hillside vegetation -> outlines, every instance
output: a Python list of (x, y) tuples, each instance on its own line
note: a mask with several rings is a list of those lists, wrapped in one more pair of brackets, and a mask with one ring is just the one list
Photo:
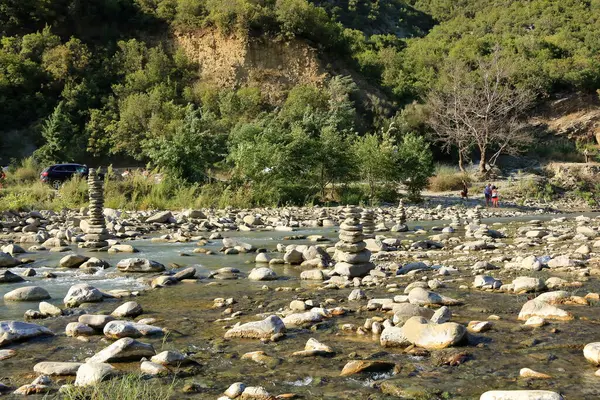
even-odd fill
[[(448, 84), (448, 72), (460, 64), (468, 73), (494, 54), (511, 67), (505, 82), (511, 86), (532, 91), (538, 103), (558, 92), (595, 92), (600, 86), (600, 0), (378, 0), (354, 0), (346, 2), (331, 0), (21, 0), (8, 0), (0, 5), (0, 163), (5, 164), (37, 148), (35, 156), (40, 162), (71, 161), (104, 164), (124, 159), (159, 167), (186, 181), (205, 182), (219, 170), (241, 185), (254, 181), (307, 183), (323, 195), (326, 184), (347, 182), (366, 173), (359, 165), (353, 172), (347, 156), (365, 134), (377, 132), (378, 146), (400, 146), (408, 132), (429, 136), (428, 95)], [(265, 47), (254, 39), (292, 46), (293, 53), (310, 54), (295, 64), (313, 63), (310, 78), (286, 78), (287, 67), (273, 68), (258, 71), (256, 62), (248, 62), (231, 70), (233, 78), (224, 86), (220, 81), (204, 79), (203, 71), (222, 67), (208, 56), (226, 43), (201, 41), (202, 51), (190, 52), (177, 37), (195, 38), (208, 33)], [(252, 56), (261, 59), (284, 48), (273, 46)]]

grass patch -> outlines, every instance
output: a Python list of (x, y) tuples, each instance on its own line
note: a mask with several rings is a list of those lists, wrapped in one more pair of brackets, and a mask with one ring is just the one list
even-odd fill
[(169, 400), (174, 393), (174, 381), (169, 385), (163, 385), (157, 379), (146, 380), (139, 375), (130, 374), (123, 377), (106, 381), (94, 386), (88, 387), (79, 387), (71, 386), (62, 393), (62, 399), (67, 400), (113, 400), (117, 399), (122, 400)]
[(429, 180), (429, 189), (434, 192), (459, 191), (463, 189), (463, 181), (465, 181), (469, 186), (472, 181), (472, 177), (467, 173), (461, 171), (456, 167), (440, 164), (436, 166), (435, 173)]

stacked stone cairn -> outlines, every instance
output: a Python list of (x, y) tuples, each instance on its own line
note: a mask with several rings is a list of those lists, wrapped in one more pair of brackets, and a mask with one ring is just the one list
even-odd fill
[(460, 215), (458, 211), (457, 211), (453, 214), (450, 226), (455, 229), (459, 228), (461, 225), (461, 220)]
[(365, 238), (372, 238), (375, 231), (374, 212), (368, 209), (364, 209), (360, 215), (360, 224), (362, 225)]
[(352, 278), (365, 276), (375, 267), (370, 261), (371, 252), (366, 249), (366, 244), (364, 240), (363, 228), (359, 221), (360, 213), (360, 209), (348, 205), (343, 211), (345, 219), (341, 224), (339, 234), (340, 241), (335, 245), (336, 249), (334, 256), (336, 263), (334, 271), (340, 275)]
[(476, 206), (473, 213), (472, 224), (475, 225), (481, 225), (481, 220), (482, 216), (481, 214), (481, 210), (480, 206)]
[(406, 224), (406, 213), (402, 200), (400, 200), (399, 203), (398, 207), (396, 211), (396, 223), (391, 229), (392, 232), (407, 232), (408, 228)]
[(89, 226), (86, 232), (85, 241), (82, 245), (82, 247), (89, 248), (100, 249), (109, 247), (107, 240), (111, 237), (106, 228), (103, 212), (104, 204), (104, 199), (103, 182), (98, 176), (96, 170), (92, 168), (89, 171), (88, 178), (89, 204)]

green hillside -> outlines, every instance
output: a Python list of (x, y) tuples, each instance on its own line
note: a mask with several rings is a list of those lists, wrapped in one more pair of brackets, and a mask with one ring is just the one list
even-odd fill
[[(407, 112), (401, 112), (408, 103), (424, 101), (432, 88), (440, 87), (446, 69), (458, 61), (475, 69), (476, 61), (487, 58), (498, 45), (502, 59), (512, 66), (512, 84), (534, 89), (539, 101), (554, 93), (582, 91), (590, 93), (600, 88), (600, 0), (491, 0), (356, 0), (350, 1), (308, 0), (10, 0), (0, 3), (0, 163), (4, 164), (37, 148), (35, 156), (42, 161), (113, 161), (126, 158), (166, 168), (166, 144), (202, 135), (206, 148), (198, 151), (211, 153), (202, 162), (207, 166), (220, 162), (221, 168), (241, 169), (235, 157), (240, 136), (255, 142), (259, 139), (245, 136), (251, 127), (261, 133), (268, 125), (277, 141), (268, 143), (278, 148), (293, 143), (298, 137), (317, 138), (330, 131), (343, 140), (387, 127), (397, 111), (394, 135), (400, 137), (411, 127), (427, 130), (420, 119), (407, 124)], [(270, 104), (256, 87), (219, 88), (198, 81), (197, 65), (172, 43), (173, 33), (215, 30), (233, 37), (268, 37), (276, 41), (300, 40), (316, 50), (330, 76), (320, 87), (293, 87), (285, 104)], [(366, 105), (357, 92), (363, 81), (375, 88)], [(190, 173), (185, 177), (198, 180), (202, 174)], [(353, 78), (335, 76), (342, 69)], [(378, 101), (385, 101), (393, 107), (378, 107)]]

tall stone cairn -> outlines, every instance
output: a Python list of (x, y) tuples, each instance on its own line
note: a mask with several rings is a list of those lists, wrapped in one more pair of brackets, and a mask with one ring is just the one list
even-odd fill
[(334, 271), (340, 275), (349, 277), (349, 278), (366, 276), (375, 266), (370, 261), (371, 252), (366, 249), (366, 244), (364, 240), (363, 228), (359, 221), (360, 213), (360, 209), (348, 205), (343, 211), (345, 219), (340, 226), (339, 237), (340, 241), (335, 245), (336, 249), (335, 256), (336, 263)]
[(402, 200), (400, 200), (399, 203), (398, 207), (396, 211), (395, 220), (395, 224), (391, 229), (392, 232), (404, 232), (408, 231), (408, 228), (406, 224), (406, 213)]
[(366, 238), (371, 238), (375, 231), (374, 212), (368, 209), (364, 209), (360, 215), (360, 223), (363, 228), (363, 233)]
[(89, 227), (86, 233), (84, 247), (91, 248), (102, 248), (108, 246), (107, 239), (111, 238), (106, 228), (103, 212), (104, 202), (103, 181), (99, 178), (95, 169), (90, 169), (88, 176), (89, 202)]
[(481, 220), (482, 216), (481, 213), (481, 209), (479, 205), (475, 207), (473, 214), (472, 223), (475, 225), (481, 225)]
[(457, 211), (453, 214), (452, 219), (450, 226), (456, 229), (456, 228), (460, 227), (461, 223), (460, 213)]

